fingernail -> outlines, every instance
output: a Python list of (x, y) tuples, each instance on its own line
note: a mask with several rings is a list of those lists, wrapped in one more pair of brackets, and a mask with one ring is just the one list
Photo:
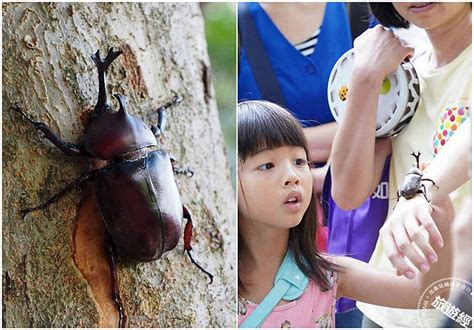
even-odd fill
[(429, 261), (432, 263), (438, 262), (437, 261), (438, 259), (436, 255), (432, 254), (428, 256)]
[(415, 277), (415, 273), (412, 271), (407, 271), (405, 274), (406, 277), (410, 279), (414, 279)]
[(429, 270), (429, 266), (425, 264), (422, 264), (420, 267), (421, 272), (425, 273)]

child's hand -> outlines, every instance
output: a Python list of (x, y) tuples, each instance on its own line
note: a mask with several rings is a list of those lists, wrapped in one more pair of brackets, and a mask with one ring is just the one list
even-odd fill
[[(454, 212), (452, 204), (449, 197), (432, 206), (428, 203), (422, 194), (419, 194), (413, 198), (408, 200), (402, 197), (396, 206), (395, 209), (380, 231), (380, 235), (383, 242), (385, 252), (396, 270), (398, 275), (404, 275), (411, 280), (415, 277), (415, 273), (405, 260), (405, 256), (417, 268), (424, 273), (428, 271), (430, 267), (428, 264), (436, 262), (438, 258), (435, 249), (441, 248), (444, 244), (439, 229), (449, 226), (454, 216)], [(429, 238), (422, 231), (422, 226), (428, 231)], [(421, 254), (414, 248), (414, 244), (421, 250)]]
[(398, 65), (407, 57), (411, 57), (414, 53), (414, 49), (405, 44), (407, 43), (400, 39), (391, 31), (386, 29), (378, 24), (376, 27), (366, 30), (362, 35), (355, 39), (354, 44), (355, 55), (354, 72), (360, 72), (369, 74), (381, 82), (384, 78), (397, 69)]

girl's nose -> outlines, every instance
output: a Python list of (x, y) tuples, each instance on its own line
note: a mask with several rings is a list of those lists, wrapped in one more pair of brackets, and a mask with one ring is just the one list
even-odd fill
[(285, 186), (291, 185), (295, 185), (299, 184), (300, 181), (298, 176), (292, 171), (289, 171), (285, 180)]

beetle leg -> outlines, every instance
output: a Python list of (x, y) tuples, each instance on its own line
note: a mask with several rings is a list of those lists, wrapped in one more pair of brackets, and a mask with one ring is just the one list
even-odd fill
[(426, 189), (425, 185), (421, 184), (420, 187), (421, 188), (423, 188), (419, 190), (418, 193), (422, 193), (424, 196), (427, 202), (430, 204), (430, 200), (428, 198), (426, 194)]
[(421, 181), (428, 181), (432, 183), (435, 188), (439, 189), (439, 185), (438, 187), (435, 182), (431, 179), (427, 178), (422, 178)]
[(109, 234), (107, 232), (105, 242), (105, 247), (108, 257), (111, 275), (111, 286), (112, 298), (117, 308), (119, 315), (118, 328), (124, 328), (126, 323), (127, 319), (121, 298), (117, 282), (117, 271), (115, 259), (117, 253), (115, 245), (112, 240)]
[[(396, 199), (398, 203), (401, 196), (400, 191), (401, 190), (397, 190), (396, 197), (391, 199), (394, 200)], [(394, 205), (392, 210), (394, 210), (397, 204), (395, 202), (395, 205)]]
[(188, 220), (187, 221), (184, 231), (184, 249), (187, 253), (192, 263), (196, 266), (210, 278), (210, 282), (207, 284), (211, 284), (213, 281), (213, 275), (207, 271), (194, 260), (191, 254), (192, 246), (191, 248), (192, 229), (193, 227), (191, 215), (185, 206), (183, 206), (183, 217)]
[(171, 154), (169, 154), (169, 157), (172, 165), (173, 171), (177, 174), (184, 174), (188, 177), (192, 177), (194, 175), (194, 171), (189, 167), (185, 168), (178, 167), (176, 158)]
[(73, 189), (77, 188), (82, 184), (88, 181), (95, 179), (96, 170), (91, 171), (81, 175), (75, 180), (67, 185), (67, 186), (51, 197), (43, 204), (33, 207), (22, 210), (21, 211), (23, 218), (30, 212), (47, 208), (50, 205), (56, 202), (61, 198), (67, 193)]
[(434, 210), (430, 200), (428, 198), (426, 194), (426, 188), (423, 184), (419, 185), (423, 188), (423, 191), (419, 190), (418, 192), (420, 193), (424, 193), (423, 194), (426, 200), (430, 206), (432, 210)]
[(35, 126), (35, 128), (39, 130), (44, 133), (44, 137), (50, 141), (64, 153), (68, 156), (77, 156), (88, 157), (90, 156), (82, 147), (72, 143), (68, 143), (64, 141), (59, 137), (44, 123), (35, 121), (31, 118), (30, 118), (16, 103), (14, 107), (9, 108), (15, 111), (24, 117), (28, 121)]
[(151, 129), (156, 138), (158, 138), (164, 132), (166, 124), (167, 118), (167, 114), (165, 106), (161, 107), (157, 110), (158, 114), (158, 123), (157, 125), (153, 125), (152, 124)]
[(157, 125), (153, 125), (152, 124), (151, 129), (156, 138), (158, 138), (165, 130), (167, 118), (167, 112), (166, 110), (172, 106), (177, 105), (182, 102), (182, 98), (175, 96), (173, 100), (169, 102), (157, 109), (158, 115), (158, 121)]

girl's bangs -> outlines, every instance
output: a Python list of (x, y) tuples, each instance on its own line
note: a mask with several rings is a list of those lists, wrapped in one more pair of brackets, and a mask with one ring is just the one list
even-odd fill
[(286, 110), (269, 102), (261, 101), (251, 101), (239, 103), (238, 122), (238, 138), (239, 160), (244, 162), (245, 159), (265, 150), (286, 146), (303, 147), (307, 153), (306, 141), (301, 127), (298, 121)]

